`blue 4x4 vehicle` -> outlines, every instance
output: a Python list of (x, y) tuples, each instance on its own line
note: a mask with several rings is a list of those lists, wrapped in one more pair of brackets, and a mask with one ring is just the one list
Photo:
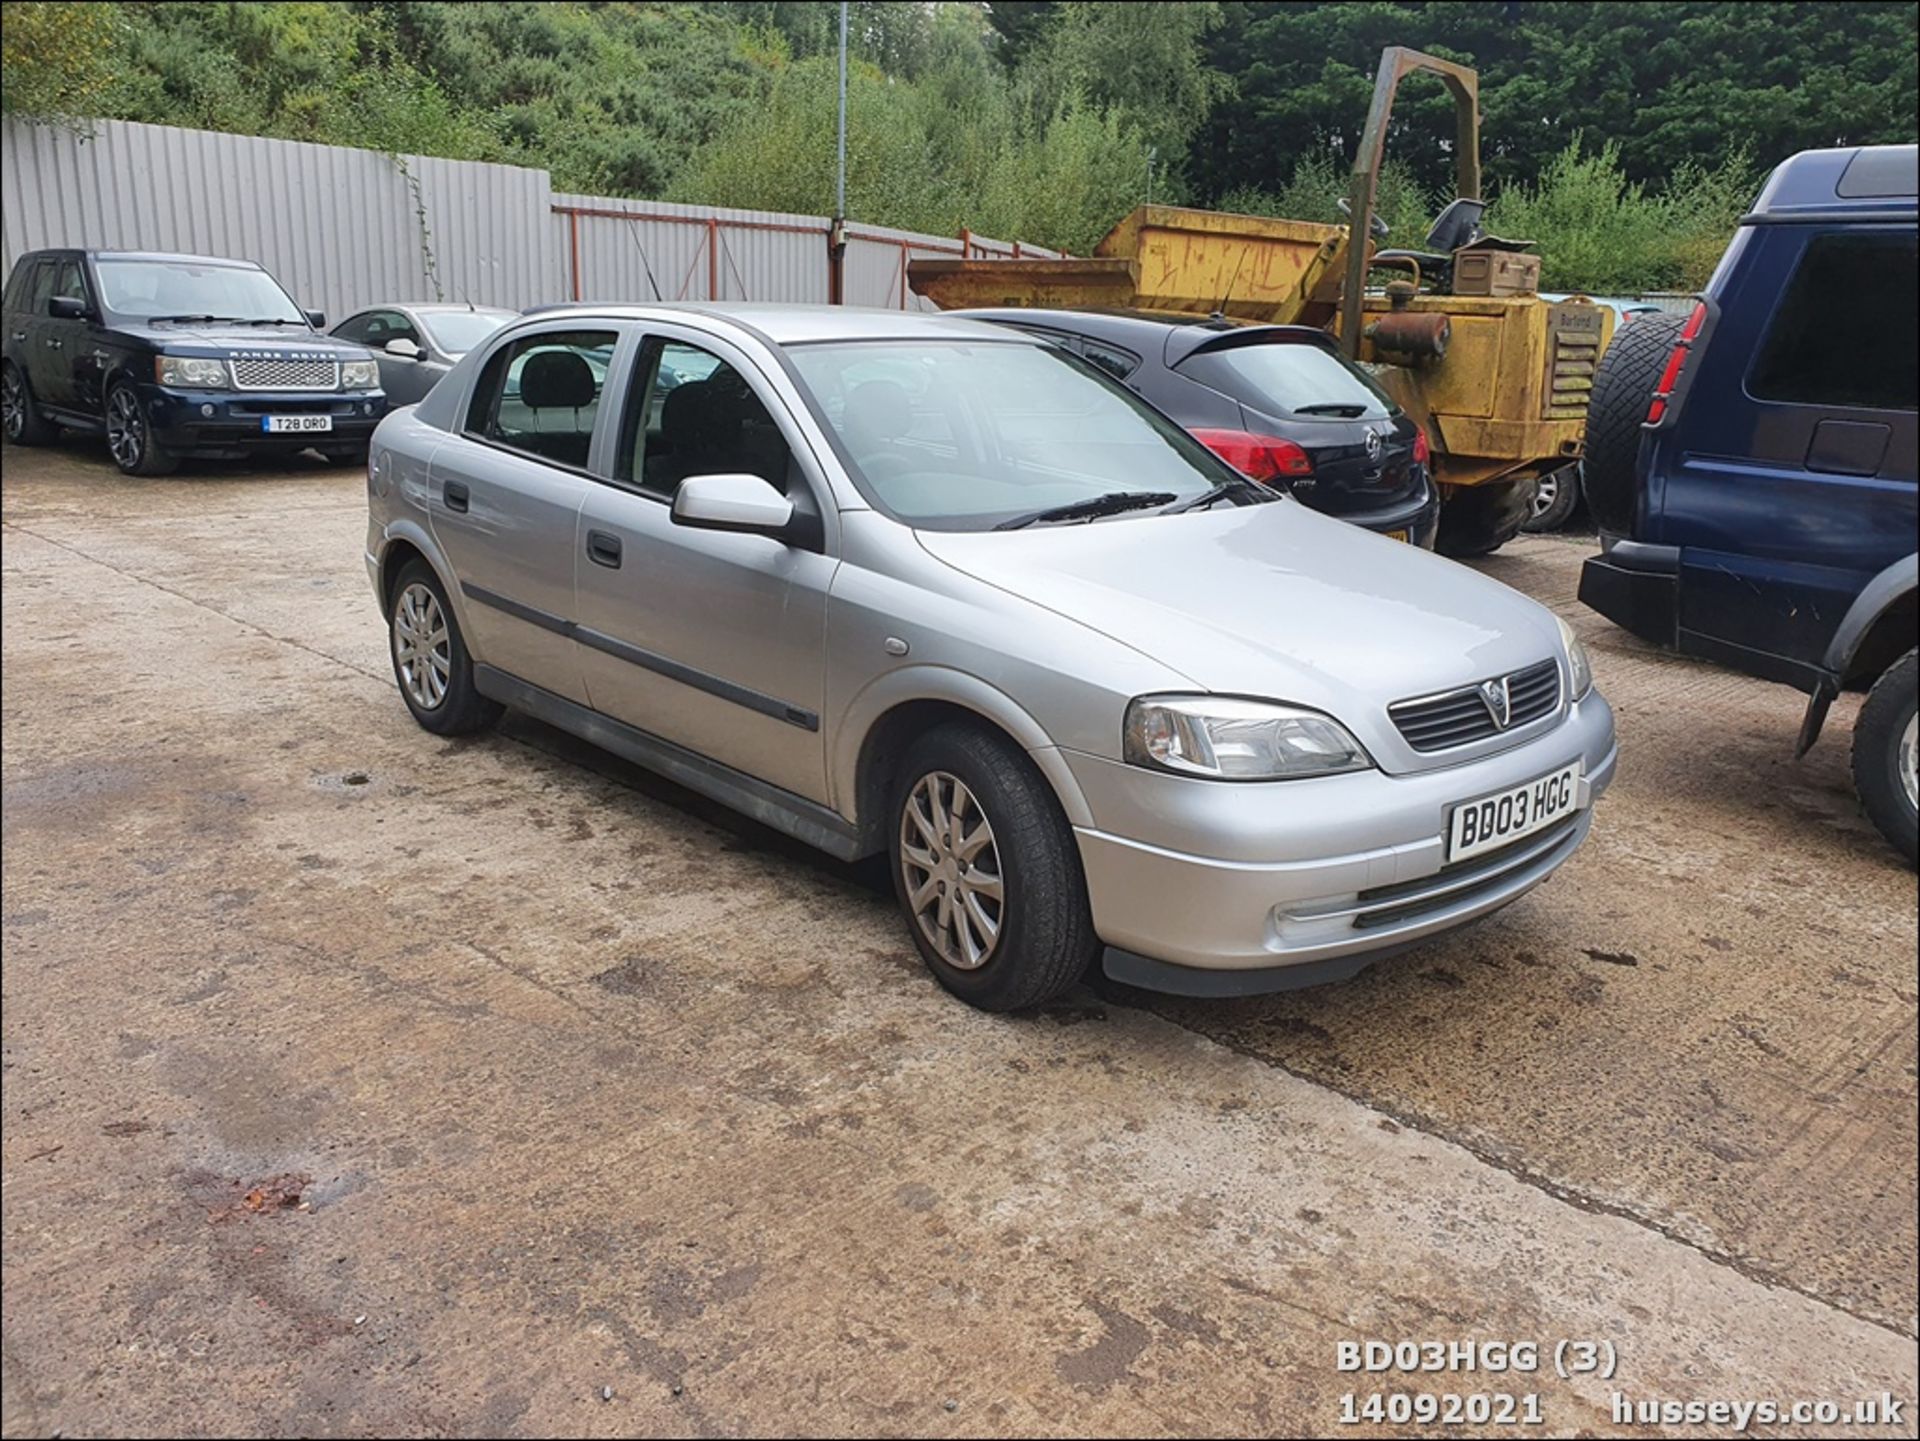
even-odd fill
[(1602, 530), (1603, 553), (1586, 562), (1579, 591), (1583, 602), (1644, 638), (1806, 691), (1810, 697), (1797, 755), (1816, 741), (1832, 699), (1843, 690), (1869, 690), (1854, 731), (1853, 772), (1866, 812), (1911, 862), (1916, 857), (1916, 358), (1916, 146), (1805, 151), (1775, 169), (1691, 315), (1645, 319), (1620, 331), (1596, 373), (1589, 411), (1586, 463), (1588, 502)]
[(20, 256), (5, 287), (0, 390), (7, 441), (25, 445), (47, 444), (62, 427), (104, 432), (116, 465), (131, 475), (164, 475), (186, 456), (237, 458), (264, 451), (314, 449), (339, 458), (364, 459), (373, 430), (387, 408), (376, 361), (365, 348), (319, 333), (324, 316), (300, 310), (273, 277), (252, 262), (184, 255), (46, 249)]

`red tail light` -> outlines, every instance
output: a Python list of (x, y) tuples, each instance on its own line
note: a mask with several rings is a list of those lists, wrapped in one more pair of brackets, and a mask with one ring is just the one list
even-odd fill
[(1248, 477), (1263, 482), (1312, 475), (1312, 462), (1302, 447), (1290, 440), (1230, 429), (1201, 429), (1190, 432), (1219, 457)]
[(1709, 314), (1705, 303), (1697, 303), (1684, 325), (1664, 367), (1651, 398), (1645, 423), (1651, 425), (1659, 423), (1664, 417), (1686, 363), (1692, 343), (1698, 336)]
[(1430, 465), (1431, 457), (1430, 445), (1423, 430), (1417, 428), (1413, 444), (1413, 459), (1415, 463), (1422, 465)]

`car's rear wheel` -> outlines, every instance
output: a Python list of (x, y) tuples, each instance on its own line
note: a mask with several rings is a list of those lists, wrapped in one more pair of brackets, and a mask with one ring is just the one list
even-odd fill
[(1458, 559), (1488, 555), (1519, 534), (1529, 515), (1529, 506), (1535, 482), (1531, 475), (1518, 478), (1450, 488), (1443, 503), (1436, 546), (1439, 553)]
[(939, 727), (913, 743), (895, 776), (890, 847), (895, 890), (919, 952), (942, 986), (978, 1009), (1000, 1012), (1032, 1007), (1057, 997), (1082, 978), (1097, 948), (1083, 874), (1072, 832), (1045, 780), (1018, 749), (984, 729), (958, 724)]
[(1876, 681), (1856, 721), (1851, 762), (1856, 786), (1866, 811), (1884, 836), (1912, 864), (1920, 864), (1920, 783), (1916, 776), (1916, 741), (1920, 739), (1916, 694), (1920, 681), (1920, 651), (1910, 651)]
[(1528, 518), (1521, 528), (1528, 533), (1549, 533), (1561, 530), (1570, 522), (1579, 503), (1578, 464), (1551, 471), (1538, 478)]
[(1615, 535), (1630, 534), (1638, 492), (1637, 465), (1642, 432), (1652, 392), (1686, 321), (1684, 316), (1661, 313), (1646, 316), (1618, 330), (1596, 368), (1589, 399), (1585, 433), (1582, 484), (1589, 511), (1600, 529)]
[(0, 413), (4, 418), (4, 434), (9, 443), (25, 446), (38, 446), (50, 443), (57, 437), (59, 427), (45, 420), (39, 413), (25, 378), (10, 361), (0, 368)]
[(178, 458), (159, 444), (153, 437), (151, 426), (137, 394), (131, 385), (123, 381), (113, 386), (107, 396), (106, 429), (109, 450), (117, 466), (123, 473), (139, 476), (156, 476), (170, 473), (178, 466)]
[(497, 721), (505, 708), (476, 690), (472, 663), (457, 621), (436, 573), (423, 560), (410, 560), (395, 579), (389, 609), (390, 653), (399, 690), (414, 719), (425, 729), (441, 735), (465, 734), (486, 728)]

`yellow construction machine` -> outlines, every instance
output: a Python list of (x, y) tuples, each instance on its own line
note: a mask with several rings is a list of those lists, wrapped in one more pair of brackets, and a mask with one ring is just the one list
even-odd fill
[[(1005, 306), (1214, 314), (1246, 322), (1310, 325), (1332, 330), (1346, 355), (1365, 364), (1428, 435), (1444, 497), (1439, 546), (1450, 555), (1485, 554), (1512, 537), (1526, 517), (1537, 477), (1572, 466), (1579, 459), (1590, 379), (1614, 327), (1612, 310), (1581, 297), (1550, 303), (1537, 294), (1539, 263), (1526, 242), (1505, 241), (1482, 233), (1476, 74), (1470, 68), (1395, 46), (1383, 54), (1341, 225), (1147, 205), (1134, 210), (1104, 237), (1091, 257), (913, 261), (907, 275), (912, 288), (944, 309)], [(1420, 250), (1380, 248), (1387, 229), (1373, 209), (1388, 119), (1401, 78), (1418, 70), (1438, 74), (1456, 100), (1456, 197), (1442, 210)]]

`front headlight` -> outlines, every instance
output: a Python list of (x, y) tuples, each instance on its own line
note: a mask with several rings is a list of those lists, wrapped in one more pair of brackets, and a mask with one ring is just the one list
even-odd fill
[(1556, 620), (1567, 655), (1570, 686), (1570, 699), (1576, 702), (1584, 698), (1592, 688), (1593, 678), (1590, 660), (1583, 643), (1568, 624), (1556, 616)]
[(342, 366), (342, 388), (353, 389), (375, 388), (379, 383), (378, 362), (371, 360), (345, 362)]
[(155, 373), (159, 384), (179, 387), (208, 388), (228, 388), (229, 380), (226, 362), (218, 359), (185, 356), (161, 355), (155, 359)]
[(1361, 746), (1342, 725), (1321, 713), (1276, 703), (1205, 695), (1144, 697), (1130, 702), (1124, 723), (1124, 752), (1127, 762), (1182, 774), (1226, 780), (1261, 780), (1308, 777), (1371, 768), (1372, 762)]

